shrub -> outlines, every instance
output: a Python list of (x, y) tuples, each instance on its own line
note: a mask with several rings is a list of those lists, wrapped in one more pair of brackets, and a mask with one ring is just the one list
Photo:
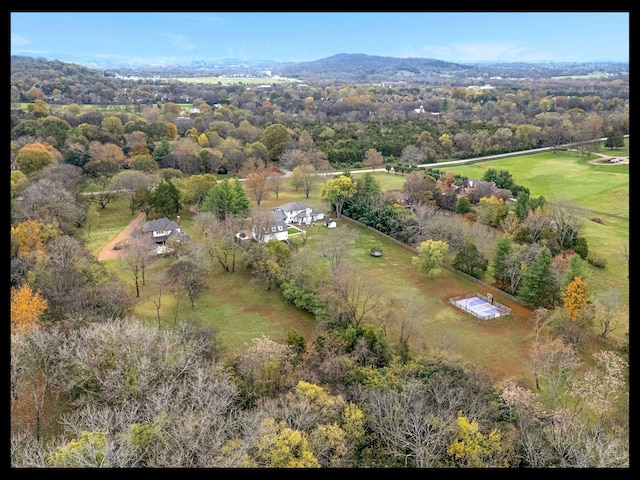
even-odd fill
[(604, 258), (597, 256), (593, 254), (589, 254), (586, 259), (588, 263), (597, 268), (601, 268), (602, 269), (606, 267), (606, 261)]

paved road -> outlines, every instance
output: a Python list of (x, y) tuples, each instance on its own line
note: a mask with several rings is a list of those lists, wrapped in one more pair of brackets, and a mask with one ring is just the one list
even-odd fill
[[(431, 168), (437, 168), (448, 165), (458, 165), (468, 163), (474, 163), (491, 160), (539, 153), (547, 151), (552, 151), (554, 147), (545, 147), (541, 148), (527, 150), (487, 156), (470, 158), (459, 160), (448, 161), (424, 164), (419, 164), (418, 167)], [(318, 176), (338, 175), (343, 174), (345, 170), (338, 171), (318, 173)], [(578, 145), (581, 143), (574, 143), (559, 146), (555, 149), (570, 148)], [(363, 173), (374, 172), (374, 169), (359, 169), (352, 172), (355, 173)], [(629, 157), (618, 157), (624, 160), (618, 164), (629, 163)], [(607, 138), (602, 138), (589, 141), (591, 142), (600, 141), (605, 141)], [(291, 175), (291, 171), (285, 171), (285, 179)], [(597, 154), (602, 157), (607, 158), (612, 158), (612, 156)], [(382, 167), (375, 170), (379, 172), (386, 170)]]

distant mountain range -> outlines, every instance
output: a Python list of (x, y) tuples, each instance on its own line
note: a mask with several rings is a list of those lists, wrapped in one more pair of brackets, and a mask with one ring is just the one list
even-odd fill
[(322, 59), (306, 62), (282, 62), (267, 60), (243, 60), (231, 58), (192, 61), (187, 65), (173, 65), (169, 66), (120, 64), (110, 63), (104, 60), (82, 61), (73, 62), (79, 65), (100, 70), (127, 72), (143, 72), (148, 75), (203, 76), (219, 76), (234, 75), (263, 76), (264, 72), (285, 77), (309, 81), (341, 81), (361, 83), (385, 81), (432, 81), (437, 78), (458, 77), (495, 77), (511, 78), (525, 77), (532, 78), (574, 75), (585, 75), (595, 71), (613, 75), (629, 74), (629, 64), (617, 62), (591, 62), (533, 63), (521, 62), (462, 64), (427, 58), (401, 58), (359, 54), (349, 54), (341, 53)]
[(377, 79), (401, 79), (405, 77), (456, 74), (473, 70), (472, 66), (426, 58), (403, 58), (376, 56), (361, 54), (338, 54), (333, 56), (309, 62), (291, 63), (283, 63), (273, 67), (273, 71), (282, 76), (291, 77), (335, 78), (338, 74), (342, 79), (357, 81)]

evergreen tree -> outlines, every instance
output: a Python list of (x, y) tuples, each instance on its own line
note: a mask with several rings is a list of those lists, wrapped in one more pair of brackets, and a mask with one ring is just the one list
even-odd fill
[(151, 209), (155, 212), (165, 217), (170, 218), (179, 211), (180, 205), (180, 193), (176, 186), (170, 181), (161, 181), (156, 188), (154, 192), (151, 196), (150, 202)]
[(456, 213), (460, 214), (464, 214), (470, 212), (471, 210), (471, 204), (468, 198), (466, 197), (461, 197), (458, 201), (456, 205)]
[(157, 147), (153, 150), (152, 155), (155, 160), (160, 160), (167, 156), (171, 152), (171, 148), (169, 143), (167, 139), (163, 139)]
[(505, 277), (506, 261), (512, 250), (512, 239), (507, 235), (501, 235), (496, 242), (496, 251), (492, 262), (493, 276), (498, 285), (501, 285), (505, 283)]
[(613, 149), (622, 148), (624, 145), (624, 134), (620, 129), (616, 128), (612, 128), (609, 135), (605, 141), (604, 145), (608, 148)]
[(233, 181), (234, 198), (234, 204), (233, 213), (238, 216), (245, 217), (249, 216), (250, 210), (250, 202), (242, 183), (237, 181)]
[(553, 298), (553, 287), (551, 267), (552, 258), (551, 253), (548, 247), (543, 246), (537, 254), (534, 260), (528, 267), (524, 274), (518, 291), (518, 295), (524, 305), (530, 307), (543, 307), (549, 305)]
[(524, 220), (527, 216), (529, 211), (530, 206), (529, 203), (530, 197), (529, 193), (525, 192), (519, 192), (516, 198), (515, 208), (515, 212), (517, 216), (520, 220)]
[(219, 220), (224, 220), (230, 215), (236, 215), (245, 217), (249, 215), (249, 200), (241, 183), (234, 180), (225, 179), (224, 181), (213, 187), (209, 190), (202, 204), (201, 210), (205, 212), (213, 212)]
[(567, 266), (562, 277), (562, 281), (560, 287), (562, 290), (566, 289), (567, 285), (573, 281), (577, 277), (579, 277), (585, 281), (589, 281), (590, 272), (589, 269), (588, 262), (582, 259), (578, 254), (573, 254), (570, 258)]

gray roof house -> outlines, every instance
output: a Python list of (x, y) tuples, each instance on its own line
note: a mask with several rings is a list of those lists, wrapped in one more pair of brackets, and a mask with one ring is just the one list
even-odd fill
[(177, 222), (172, 221), (165, 217), (158, 219), (149, 221), (142, 225), (141, 229), (144, 234), (152, 238), (156, 244), (165, 244), (166, 241), (171, 240), (180, 242), (190, 240), (189, 236), (181, 232), (180, 217), (177, 217)]
[(253, 229), (257, 228), (255, 227), (252, 228), (252, 234), (253, 238), (264, 243), (273, 240), (284, 241), (288, 240), (288, 225), (282, 217), (279, 212), (274, 211), (270, 213), (273, 219), (268, 225), (262, 225), (261, 227), (257, 227), (262, 229), (261, 235)]
[(300, 201), (294, 201), (282, 205), (278, 207), (274, 208), (274, 216), (283, 220), (288, 224), (305, 224), (309, 225), (317, 221), (324, 219), (324, 213)]

